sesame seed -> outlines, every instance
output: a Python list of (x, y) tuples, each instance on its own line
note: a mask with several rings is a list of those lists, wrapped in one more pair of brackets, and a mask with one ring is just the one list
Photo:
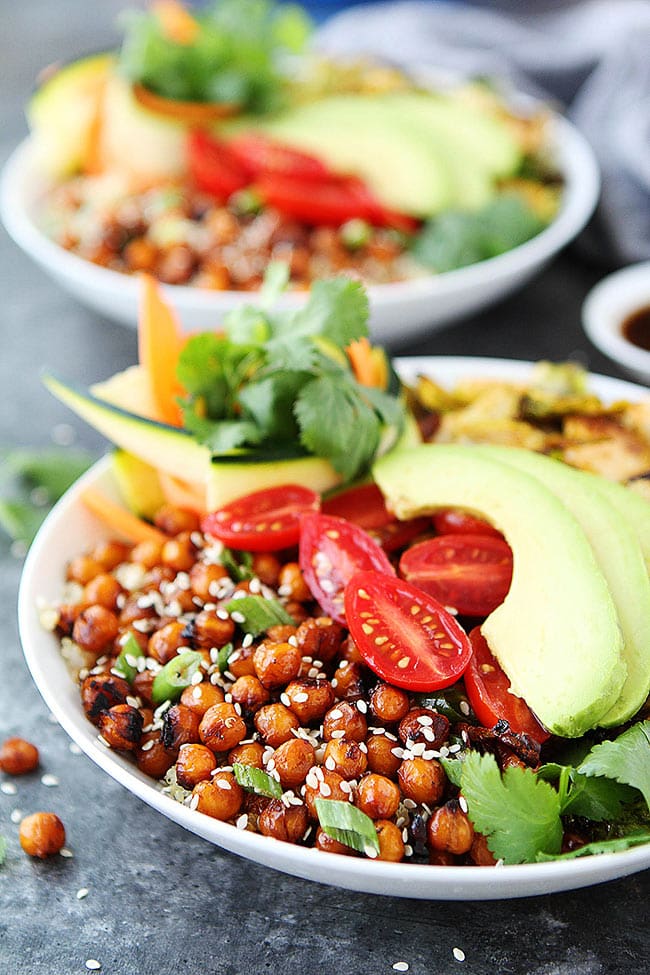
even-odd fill
[(228, 620), (229, 616), (226, 610), (222, 609), (218, 609), (220, 610), (217, 610), (216, 615), (219, 619), (224, 620)]
[(59, 855), (64, 858), (69, 859), (73, 858), (74, 856), (73, 852), (67, 847), (64, 847), (59, 851)]
[(368, 709), (367, 705), (365, 701), (361, 699), (356, 701), (356, 706), (360, 713), (366, 714)]
[(326, 798), (331, 796), (332, 791), (330, 786), (325, 782), (321, 782), (319, 787), (319, 791), (322, 796)]
[(417, 805), (415, 801), (409, 798), (405, 798), (403, 802), (404, 807), (408, 809), (415, 809)]
[(340, 787), (341, 791), (349, 795), (352, 791), (352, 787), (348, 781), (343, 780), (340, 784), (339, 789)]
[(334, 771), (336, 767), (336, 763), (333, 757), (329, 756), (325, 762), (325, 767), (330, 771)]
[(468, 701), (460, 700), (459, 706), (461, 713), (466, 716), (470, 714), (470, 707)]
[(363, 742), (359, 742), (358, 746), (360, 750), (361, 751), (365, 754), (367, 754), (368, 748), (367, 750), (367, 745)]
[(454, 957), (456, 961), (463, 962), (465, 959), (465, 954), (463, 950), (455, 946), (452, 951)]
[(428, 715), (421, 715), (416, 718), (418, 724), (424, 727), (432, 726), (433, 722), (433, 718)]
[(233, 611), (231, 614), (231, 618), (235, 623), (239, 624), (243, 624), (245, 621), (245, 616), (241, 613), (237, 611)]
[(244, 636), (242, 643), (242, 648), (247, 648), (251, 646), (253, 642), (253, 635), (249, 633)]
[(340, 709), (336, 708), (329, 712), (329, 713), (328, 717), (334, 720), (342, 717), (343, 715), (342, 711)]
[(0, 786), (0, 792), (6, 795), (11, 796), (16, 795), (17, 791), (16, 787), (13, 783), (7, 782), (3, 782)]
[(189, 803), (189, 808), (192, 810), (196, 810), (198, 806), (200, 798), (198, 794), (192, 796)]
[(426, 727), (422, 729), (422, 734), (426, 741), (431, 742), (431, 743), (435, 741), (436, 736), (431, 728)]
[(306, 703), (309, 699), (309, 695), (304, 692), (300, 692), (294, 696), (294, 703)]
[(404, 961), (399, 961), (393, 964), (393, 970), (400, 972), (407, 972), (409, 969), (409, 964)]
[(367, 857), (371, 859), (377, 858), (378, 854), (377, 850), (370, 846), (364, 847), (364, 852)]
[(22, 810), (18, 809), (14, 809), (10, 814), (10, 818), (12, 823), (19, 823), (23, 817)]
[(463, 796), (459, 796), (459, 806), (462, 811), (463, 812), (467, 814), (468, 812), (468, 805), (466, 800)]
[(245, 830), (248, 825), (248, 814), (244, 813), (245, 814), (240, 815), (236, 821), (236, 828), (240, 830)]
[(291, 705), (291, 700), (286, 692), (283, 692), (280, 696), (280, 700), (285, 706), (290, 707)]
[(343, 730), (336, 730), (331, 733), (331, 738), (334, 740), (341, 739), (345, 737), (345, 731)]
[(146, 742), (141, 746), (141, 750), (142, 752), (146, 752), (152, 749), (155, 743), (153, 739)]
[(216, 779), (216, 785), (220, 788), (229, 792), (232, 788), (231, 783), (227, 780), (221, 779)]
[(404, 749), (400, 747), (396, 747), (391, 749), (391, 753), (398, 759), (403, 759), (405, 755)]
[(413, 849), (411, 845), (407, 844), (405, 844), (404, 851), (405, 852), (405, 856), (412, 856), (413, 854)]
[(101, 963), (95, 959), (88, 959), (85, 963), (86, 969), (93, 971), (97, 971), (101, 969)]
[(81, 888), (77, 891), (76, 896), (77, 900), (82, 900), (86, 898), (88, 896), (89, 892), (88, 888)]

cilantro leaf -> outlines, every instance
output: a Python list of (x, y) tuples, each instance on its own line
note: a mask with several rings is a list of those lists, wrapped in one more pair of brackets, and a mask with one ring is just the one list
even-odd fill
[(206, 420), (191, 414), (184, 413), (185, 426), (216, 456), (229, 453), (240, 447), (257, 445), (261, 439), (261, 432), (254, 422), (243, 420)]
[(203, 398), (208, 416), (217, 417), (226, 415), (229, 389), (224, 370), (224, 358), (230, 344), (228, 339), (207, 332), (191, 337), (182, 350), (178, 361), (177, 372), (178, 380), (193, 398), (199, 397)]
[(650, 809), (650, 721), (647, 720), (636, 724), (612, 741), (606, 741), (594, 747), (577, 770), (587, 776), (603, 776), (640, 790)]
[(595, 841), (564, 854), (550, 855), (540, 852), (537, 857), (537, 862), (543, 862), (551, 860), (566, 860), (585, 856), (617, 852), (650, 842), (650, 831), (637, 831), (614, 839), (599, 841)]
[(309, 374), (297, 371), (277, 371), (265, 378), (248, 384), (239, 392), (239, 402), (246, 416), (250, 418), (260, 432), (263, 439), (272, 439), (276, 442), (281, 441), (295, 441), (298, 437), (298, 429), (293, 411), (293, 407), (300, 390), (309, 378)]
[(271, 339), (266, 343), (266, 370), (283, 370), (290, 369), (307, 372), (314, 369), (319, 358), (318, 349), (311, 338), (298, 337), (289, 334)]
[(343, 383), (334, 375), (322, 375), (312, 380), (303, 387), (295, 403), (294, 411), (300, 430), (300, 441), (311, 453), (327, 457), (338, 472), (348, 481), (368, 467), (378, 448), (380, 436), (380, 425), (378, 417), (357, 393), (352, 385)]
[(493, 756), (470, 752), (464, 760), (461, 777), (461, 790), (468, 804), (469, 816), (478, 831), (486, 836), (489, 848), (495, 856), (507, 863), (534, 862), (540, 852), (555, 854), (560, 852), (563, 832), (560, 816), (560, 799), (558, 793), (548, 784), (537, 779), (532, 770), (515, 767), (508, 768), (502, 775)]
[(549, 763), (538, 769), (537, 774), (540, 779), (551, 782), (558, 782), (562, 815), (580, 816), (598, 822), (607, 820), (612, 821), (618, 820), (624, 813), (624, 804), (633, 801), (637, 793), (629, 787), (604, 778), (589, 777), (570, 767)]
[(461, 779), (464, 762), (464, 758), (448, 759), (450, 758), (440, 758), (439, 760), (443, 767), (448, 778), (452, 784), (460, 788), (461, 784)]
[(265, 309), (271, 308), (275, 304), (287, 287), (290, 279), (290, 268), (288, 262), (278, 261), (273, 261), (267, 265), (259, 298), (259, 306)]
[(294, 336), (321, 336), (343, 348), (353, 341), (368, 334), (368, 326), (369, 308), (367, 295), (361, 283), (341, 276), (330, 280), (318, 280), (312, 286), (308, 302), (291, 317), (274, 318), (274, 335), (279, 336), (289, 333)]
[(242, 305), (234, 308), (223, 317), (223, 325), (231, 342), (237, 345), (261, 345), (269, 338), (270, 330), (266, 317), (260, 309), (251, 305)]

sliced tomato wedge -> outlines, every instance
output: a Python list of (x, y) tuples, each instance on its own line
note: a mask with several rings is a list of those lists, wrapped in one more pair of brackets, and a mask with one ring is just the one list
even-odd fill
[(216, 511), (205, 516), (201, 526), (204, 533), (218, 539), (228, 546), (237, 550), (262, 551), (276, 551), (297, 544), (300, 533), (300, 520), (304, 513), (318, 511), (321, 497), (315, 492), (302, 486), (290, 484), (265, 489), (242, 497)]
[(323, 182), (297, 182), (293, 178), (277, 173), (267, 173), (259, 176), (254, 184), (263, 201), (287, 216), (314, 225), (329, 225), (338, 226), (356, 217), (372, 222), (371, 208), (365, 195), (360, 192), (356, 181), (334, 180)]
[(472, 655), (464, 677), (467, 694), (473, 709), (481, 724), (491, 728), (501, 719), (507, 720), (512, 731), (518, 734), (526, 734), (541, 744), (551, 736), (537, 719), (524, 700), (511, 692), (508, 678), (493, 655), (478, 626), (469, 633)]
[(266, 173), (275, 173), (301, 181), (317, 181), (330, 180), (332, 173), (322, 161), (316, 157), (292, 148), (258, 133), (248, 133), (236, 137), (228, 142), (228, 148), (243, 168), (254, 178)]
[(345, 610), (350, 633), (367, 665), (383, 679), (397, 686), (416, 691), (436, 690), (454, 684), (466, 669), (471, 656), (470, 640), (453, 616), (431, 596), (402, 579), (373, 571), (366, 571), (355, 574), (345, 587)]
[(224, 202), (235, 192), (244, 188), (250, 183), (249, 175), (234, 156), (225, 142), (216, 139), (201, 130), (195, 130), (189, 134), (187, 146), (189, 171), (192, 178), (198, 188)]
[(359, 570), (374, 570), (394, 577), (395, 572), (386, 555), (376, 542), (361, 528), (341, 518), (320, 514), (306, 514), (301, 521), (299, 551), (299, 562), (306, 582), (312, 594), (326, 613), (338, 622), (345, 623), (344, 591), (347, 583)]
[(463, 615), (476, 616), (486, 616), (504, 601), (511, 583), (513, 562), (511, 550), (505, 540), (485, 535), (441, 535), (414, 545), (403, 554), (400, 561), (400, 571), (407, 580), (432, 595), (446, 605), (454, 608)]
[(456, 534), (485, 535), (502, 538), (502, 534), (495, 528), (487, 522), (457, 509), (445, 509), (434, 514), (433, 523), (437, 534)]
[(397, 551), (407, 545), (415, 538), (431, 526), (431, 520), (427, 517), (417, 518), (400, 522), (386, 507), (382, 493), (375, 483), (370, 483), (350, 488), (324, 501), (321, 507), (323, 513), (343, 518), (354, 523), (362, 528), (387, 552)]

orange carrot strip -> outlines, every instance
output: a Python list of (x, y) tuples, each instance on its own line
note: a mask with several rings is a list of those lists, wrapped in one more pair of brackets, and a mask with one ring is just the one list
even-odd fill
[(161, 545), (168, 540), (167, 536), (154, 527), (143, 521), (119, 505), (112, 501), (101, 492), (93, 488), (88, 488), (82, 493), (81, 498), (83, 504), (112, 530), (127, 540), (135, 544), (145, 541), (152, 541)]
[(346, 351), (356, 378), (360, 384), (370, 387), (381, 386), (382, 381), (372, 347), (367, 337), (363, 337), (349, 344)]
[(193, 43), (199, 31), (199, 24), (184, 6), (177, 0), (155, 0), (151, 7), (161, 26), (164, 34), (171, 40), (180, 45), (188, 45)]
[(194, 511), (198, 514), (205, 514), (207, 508), (205, 487), (174, 477), (167, 472), (160, 470), (158, 473), (161, 487), (166, 500), (169, 504)]
[(175, 398), (183, 394), (183, 390), (176, 377), (176, 370), (183, 341), (177, 321), (171, 308), (162, 298), (156, 281), (150, 275), (142, 275), (142, 287), (140, 313), (138, 324), (138, 341), (139, 361), (146, 371), (150, 382), (153, 400), (160, 418), (164, 422), (174, 426), (182, 426), (182, 416)]

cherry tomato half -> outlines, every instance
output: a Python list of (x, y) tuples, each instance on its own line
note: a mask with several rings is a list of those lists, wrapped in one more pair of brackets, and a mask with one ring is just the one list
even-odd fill
[(511, 585), (513, 563), (511, 550), (505, 540), (485, 535), (441, 535), (416, 544), (403, 553), (400, 562), (400, 571), (407, 580), (430, 594), (447, 606), (454, 607), (460, 614), (472, 616), (487, 616), (503, 602)]
[(399, 521), (386, 507), (382, 493), (375, 483), (370, 483), (350, 488), (324, 501), (321, 507), (323, 513), (343, 518), (354, 523), (368, 532), (375, 541), (387, 552), (392, 552), (402, 548), (431, 526), (430, 518), (425, 517)]
[(345, 623), (344, 593), (345, 587), (351, 577), (361, 570), (374, 570), (394, 577), (394, 570), (386, 555), (379, 546), (363, 529), (341, 518), (319, 514), (306, 514), (301, 521), (299, 555), (300, 566), (309, 589), (325, 612), (338, 622)]
[(189, 134), (187, 146), (189, 171), (191, 176), (198, 188), (224, 202), (235, 192), (247, 186), (251, 179), (225, 143), (210, 136), (202, 130), (196, 130)]
[(231, 548), (254, 551), (276, 551), (296, 544), (299, 538), (301, 516), (307, 512), (319, 511), (320, 498), (317, 493), (299, 485), (290, 484), (269, 488), (241, 497), (220, 509), (205, 516), (202, 523), (202, 531), (218, 539)]
[(383, 679), (397, 686), (416, 691), (430, 691), (454, 684), (467, 667), (471, 654), (470, 640), (455, 619), (443, 606), (430, 596), (404, 580), (374, 571), (358, 572), (348, 583), (345, 590), (345, 610), (350, 633), (367, 665)]
[(267, 173), (259, 176), (254, 185), (263, 201), (286, 215), (309, 224), (338, 226), (354, 218), (359, 218), (372, 222), (374, 212), (365, 193), (361, 191), (357, 181), (338, 179), (320, 182), (297, 182), (293, 178), (277, 173)]
[(485, 535), (502, 538), (502, 534), (495, 528), (487, 522), (457, 509), (443, 509), (433, 515), (433, 523), (437, 534), (456, 534)]
[(463, 677), (468, 697), (474, 711), (482, 725), (492, 728), (501, 718), (507, 720), (513, 732), (527, 735), (540, 743), (550, 738), (549, 734), (538, 721), (524, 700), (511, 692), (508, 678), (493, 655), (478, 626), (469, 634), (472, 650), (472, 657)]
[(275, 173), (300, 181), (329, 180), (332, 176), (331, 172), (320, 159), (270, 139), (258, 133), (248, 133), (236, 137), (228, 142), (228, 148), (240, 164), (253, 178), (266, 173)]

